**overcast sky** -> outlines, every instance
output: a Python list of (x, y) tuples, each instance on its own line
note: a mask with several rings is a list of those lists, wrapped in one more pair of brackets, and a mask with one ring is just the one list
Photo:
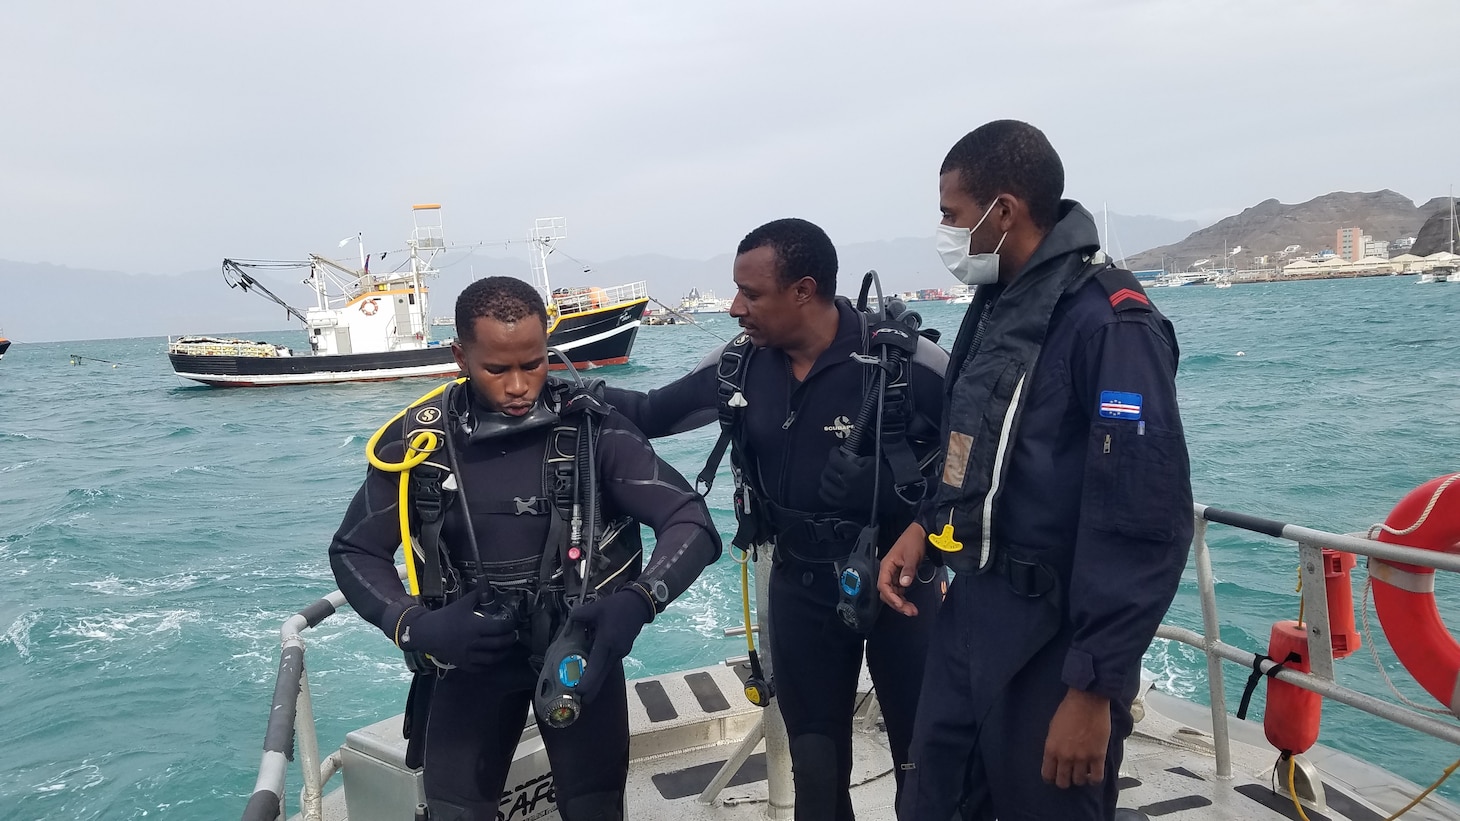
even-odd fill
[(449, 240), (462, 243), (522, 236), (537, 216), (566, 215), (570, 255), (599, 260), (642, 252), (704, 259), (727, 251), (754, 225), (788, 214), (812, 219), (842, 243), (930, 235), (937, 217), (936, 170), (950, 144), (983, 121), (1022, 118), (1044, 129), (1066, 162), (1069, 195), (1120, 213), (1213, 220), (1270, 197), (1296, 203), (1333, 190), (1394, 189), (1420, 202), (1443, 194), (1457, 175), (1455, 38), (1460, 22), (1457, 0), (1226, 0), (1072, 0), (1041, 2), (411, 2), (6, 2), (0, 75), (0, 259), (155, 273), (213, 269), (220, 257), (297, 258), (361, 231), (372, 250), (402, 247), (414, 202), (441, 202)]

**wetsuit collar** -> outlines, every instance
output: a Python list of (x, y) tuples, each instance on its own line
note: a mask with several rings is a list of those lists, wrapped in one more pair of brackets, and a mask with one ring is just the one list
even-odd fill
[[(863, 326), (857, 315), (857, 310), (846, 297), (837, 296), (834, 300), (838, 315), (838, 327), (837, 332), (830, 345), (817, 358), (805, 379), (801, 380), (801, 384), (808, 382), (817, 374), (829, 367), (847, 360), (851, 355), (862, 351), (862, 342)], [(779, 353), (786, 358), (784, 351)]]
[(518, 417), (487, 409), (480, 401), (468, 382), (463, 385), (468, 398), (464, 413), (459, 414), (459, 423), (466, 434), (468, 446), (493, 439), (515, 435), (552, 426), (558, 422), (560, 417), (554, 403), (550, 407), (548, 401), (552, 394), (549, 385), (545, 385), (532, 409), (526, 415)]

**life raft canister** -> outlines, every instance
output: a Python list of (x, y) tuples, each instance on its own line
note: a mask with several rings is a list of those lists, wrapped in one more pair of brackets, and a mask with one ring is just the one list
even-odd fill
[[(1264, 731), (1268, 740), (1275, 748), (1288, 755), (1300, 754), (1310, 749), (1317, 740), (1320, 730), (1322, 699), (1319, 694), (1269, 676), (1267, 681), (1266, 702), (1263, 719)], [(1307, 628), (1296, 620), (1274, 622), (1271, 630), (1268, 656), (1290, 670), (1306, 673), (1311, 671)]]
[[(1460, 646), (1444, 625), (1434, 598), (1434, 569), (1371, 558), (1369, 564), (1376, 609), (1385, 635), (1399, 659), (1419, 684), (1453, 713), (1460, 716), (1460, 692), (1456, 692), (1460, 669)], [(1378, 541), (1450, 553), (1460, 548), (1460, 486), (1456, 486), (1460, 473), (1435, 478), (1411, 491), (1393, 508), (1377, 537)]]

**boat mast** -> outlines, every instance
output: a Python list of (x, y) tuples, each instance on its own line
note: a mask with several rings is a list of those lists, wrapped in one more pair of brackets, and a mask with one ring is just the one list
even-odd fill
[(548, 272), (547, 258), (553, 252), (555, 243), (566, 237), (566, 221), (564, 217), (537, 218), (529, 240), (534, 247), (531, 261), (533, 278), (533, 283), (541, 292), (545, 302), (550, 306), (553, 304), (552, 292)]
[[(424, 286), (424, 279), (427, 275), (436, 273), (431, 264), (436, 254), (444, 249), (444, 232), (440, 204), (436, 203), (413, 204), (413, 231), (408, 243), (410, 258), (411, 286), (417, 300), (412, 310), (413, 316), (412, 321), (420, 326), (422, 335), (428, 332), (429, 318), (428, 294)], [(428, 257), (424, 262), (419, 254), (423, 251), (428, 252)]]

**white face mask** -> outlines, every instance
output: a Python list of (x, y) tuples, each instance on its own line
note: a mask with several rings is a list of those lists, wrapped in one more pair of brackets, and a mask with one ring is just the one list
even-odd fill
[(980, 227), (990, 214), (994, 203), (990, 203), (989, 208), (972, 229), (938, 224), (936, 238), (936, 248), (946, 267), (960, 282), (970, 286), (993, 284), (999, 280), (999, 262), (998, 251), (1007, 236), (1007, 231), (1001, 237), (993, 252), (974, 255), (969, 253), (972, 233)]

